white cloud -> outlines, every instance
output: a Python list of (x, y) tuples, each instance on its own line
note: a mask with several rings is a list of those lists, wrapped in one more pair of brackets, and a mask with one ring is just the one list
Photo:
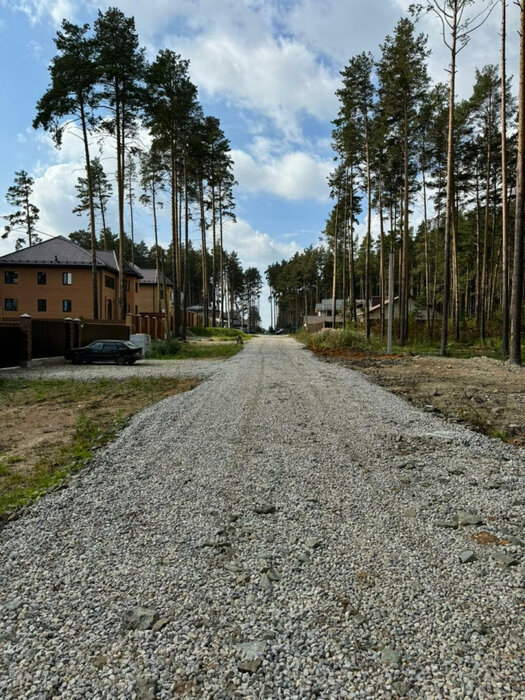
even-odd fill
[(287, 138), (300, 140), (300, 117), (304, 114), (326, 122), (335, 114), (337, 106), (335, 92), (339, 81), (326, 67), (318, 63), (315, 56), (299, 43), (290, 39), (267, 37), (262, 41), (249, 45), (239, 37), (215, 34), (206, 35), (187, 45), (184, 54), (190, 57), (192, 76), (202, 90), (210, 96), (221, 95), (228, 103), (254, 110), (271, 119)]
[(235, 222), (226, 222), (224, 229), (224, 249), (237, 251), (244, 267), (255, 266), (263, 273), (267, 266), (277, 260), (290, 257), (301, 249), (294, 241), (284, 242), (275, 240), (267, 234), (254, 229), (248, 222), (240, 218)]
[(60, 24), (63, 18), (67, 18), (72, 22), (76, 15), (76, 8), (79, 4), (71, 0), (1, 0), (1, 5), (10, 9), (20, 11), (26, 15), (32, 24), (36, 24), (49, 17), (56, 25)]
[(280, 156), (265, 156), (258, 153), (259, 158), (241, 150), (232, 151), (235, 176), (242, 190), (249, 192), (267, 192), (287, 200), (313, 199), (322, 202), (328, 201), (328, 192), (327, 177), (333, 165), (331, 161), (325, 161), (307, 153), (298, 151), (286, 153)]
[(392, 0), (353, 0), (349, 2), (341, 2), (341, 0), (299, 0), (292, 5), (284, 20), (290, 32), (302, 41), (315, 52), (329, 56), (342, 66), (351, 56), (364, 51), (377, 52), (378, 45), (391, 30), (399, 16), (399, 11)]
[[(338, 81), (337, 71), (326, 65), (305, 45), (283, 30), (282, 18), (288, 12), (277, 0), (257, 0), (246, 2), (235, 0), (154, 0), (145, 4), (142, 0), (122, 0), (118, 7), (126, 13), (134, 16), (141, 41), (145, 42), (152, 56), (160, 46), (166, 46), (180, 53), (191, 61), (191, 76), (203, 94), (213, 98), (219, 96), (230, 105), (256, 111), (268, 118), (289, 138), (296, 140), (301, 138), (300, 117), (306, 115), (323, 120), (332, 118), (336, 105), (335, 91)], [(92, 4), (103, 11), (113, 4), (112, 0), (93, 0)]]

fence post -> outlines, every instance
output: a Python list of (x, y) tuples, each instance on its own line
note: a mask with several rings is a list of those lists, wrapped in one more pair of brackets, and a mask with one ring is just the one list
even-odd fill
[(81, 339), (82, 333), (82, 320), (79, 318), (75, 318), (73, 321), (73, 347), (81, 347), (82, 345)]
[(26, 313), (20, 316), (20, 346), (19, 350), (20, 360), (20, 367), (28, 367), (32, 358), (32, 317)]
[(72, 348), (72, 333), (73, 319), (70, 317), (66, 317), (64, 320), (64, 351), (66, 352)]

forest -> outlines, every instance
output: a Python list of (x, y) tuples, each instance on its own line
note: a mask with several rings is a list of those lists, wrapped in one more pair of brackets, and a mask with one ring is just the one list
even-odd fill
[[(322, 298), (331, 298), (335, 317), (335, 299), (345, 300), (341, 324), (355, 324), (361, 308), (366, 339), (373, 333), (385, 336), (388, 271), (392, 262), (394, 295), (399, 298), (399, 318), (395, 326), (399, 346), (408, 345), (416, 335), (439, 341), (441, 354), (446, 355), (449, 342), (477, 337), (482, 341), (499, 339), (502, 355), (521, 363), (523, 283), (523, 156), (522, 139), (523, 121), (506, 64), (506, 0), (485, 1), (481, 11), (469, 0), (428, 1), (411, 7), (411, 16), (401, 18), (376, 53), (361, 53), (350, 58), (342, 72), (338, 91), (339, 111), (334, 115), (332, 136), (335, 164), (329, 183), (333, 203), (320, 244), (268, 267), (266, 274), (276, 306), (276, 325), (296, 329)], [(498, 7), (501, 12), (500, 33), (493, 38), (500, 43), (501, 64), (478, 66), (469, 97), (456, 100), (457, 54), (467, 47), (470, 36)], [(431, 82), (428, 72), (428, 38), (418, 31), (417, 20), (426, 11), (439, 17), (449, 58), (449, 84)], [(517, 80), (523, 101), (523, 49), (524, 7), (521, 2), (521, 68)], [(371, 299), (380, 299), (381, 313), (379, 324), (370, 322), (369, 311)], [(361, 216), (364, 221), (361, 239), (356, 232)]]
[[(98, 318), (95, 249), (117, 250), (121, 272), (126, 260), (140, 267), (151, 267), (166, 274), (174, 283), (174, 335), (184, 334), (187, 306), (202, 305), (206, 327), (227, 316), (226, 309), (240, 313), (252, 329), (260, 323), (258, 306), (262, 280), (256, 267), (243, 269), (237, 253), (223, 249), (224, 222), (235, 219), (234, 178), (230, 146), (217, 117), (206, 115), (198, 99), (198, 90), (189, 77), (189, 62), (170, 49), (162, 49), (150, 63), (136, 33), (134, 17), (128, 17), (115, 7), (99, 13), (93, 25), (78, 26), (64, 19), (55, 38), (56, 53), (49, 66), (50, 84), (38, 102), (33, 127), (50, 133), (58, 149), (68, 131), (82, 140), (84, 171), (76, 183), (77, 203), (73, 211), (87, 220), (87, 226), (69, 234), (73, 241), (92, 251), (93, 295), (93, 319)], [(17, 172), (5, 198), (14, 210), (8, 215), (3, 237), (17, 235), (16, 246), (36, 244), (45, 233), (38, 228), (39, 210), (31, 201), (34, 180), (23, 170)], [(150, 248), (134, 234), (137, 206), (150, 210), (154, 245)], [(166, 250), (159, 243), (159, 219), (164, 209), (168, 215), (172, 241)], [(119, 318), (125, 319), (127, 310), (125, 277), (121, 273), (119, 284)], [(190, 235), (191, 222), (200, 231), (200, 249), (193, 247)], [(116, 221), (110, 221), (108, 212), (111, 202), (117, 210)]]

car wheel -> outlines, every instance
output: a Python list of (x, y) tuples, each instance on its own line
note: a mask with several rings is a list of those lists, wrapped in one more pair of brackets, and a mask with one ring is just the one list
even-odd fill
[(122, 356), (118, 356), (116, 359), (116, 364), (119, 365), (123, 365), (125, 364), (125, 360)]

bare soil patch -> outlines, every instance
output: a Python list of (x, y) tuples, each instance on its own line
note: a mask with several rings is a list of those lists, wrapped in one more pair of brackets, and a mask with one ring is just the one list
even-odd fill
[(433, 356), (417, 356), (376, 354), (354, 348), (333, 348), (314, 351), (316, 355), (330, 361), (335, 361), (365, 374), (376, 383), (420, 407), (439, 412), (446, 416), (467, 424), (485, 434), (500, 438), (517, 446), (525, 447), (525, 370), (501, 361), (484, 357), (466, 359), (444, 358)]
[(197, 383), (197, 379), (150, 378), (116, 381), (104, 379), (84, 382), (69, 380), (0, 380), (0, 405), (3, 421), (3, 429), (0, 438), (0, 513), (15, 509), (31, 498), (40, 494), (90, 458), (92, 450), (108, 442), (134, 413), (171, 395), (193, 388)]

